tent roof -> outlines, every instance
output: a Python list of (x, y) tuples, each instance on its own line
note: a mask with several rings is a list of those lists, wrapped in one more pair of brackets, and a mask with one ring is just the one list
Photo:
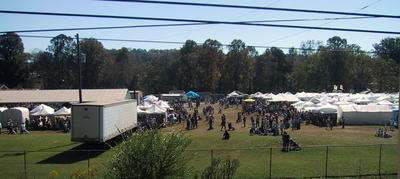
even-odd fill
[(62, 108), (58, 110), (53, 114), (56, 115), (71, 115), (71, 108), (62, 107)]
[[(75, 102), (79, 102), (79, 89), (60, 89), (58, 90), (0, 90), (0, 103), (56, 103)], [(122, 100), (130, 98), (129, 94), (127, 89), (82, 89), (82, 99), (84, 102), (95, 101), (109, 101)]]
[(32, 110), (30, 115), (35, 116), (43, 116), (50, 115), (54, 114), (54, 109), (46, 105), (42, 104), (38, 106)]
[(139, 108), (139, 107), (137, 108), (138, 112), (138, 114), (165, 114), (167, 110), (159, 105), (157, 104), (153, 104), (151, 107), (146, 109), (147, 108)]
[(186, 93), (185, 96), (189, 98), (195, 98), (200, 97), (200, 95), (192, 91), (190, 91)]
[(0, 112), (2, 112), (8, 109), (9, 108), (4, 107), (0, 107)]

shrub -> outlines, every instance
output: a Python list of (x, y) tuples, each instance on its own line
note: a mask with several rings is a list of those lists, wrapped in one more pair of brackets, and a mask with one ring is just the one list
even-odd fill
[(230, 158), (226, 159), (227, 160), (222, 160), (218, 158), (212, 160), (212, 165), (206, 168), (201, 175), (201, 178), (204, 179), (229, 179), (233, 178), (234, 174), (239, 166), (239, 161), (236, 159), (231, 160)]
[(96, 166), (93, 166), (83, 171), (81, 170), (83, 169), (79, 168), (75, 169), (74, 173), (72, 174), (70, 178), (75, 179), (92, 179), (96, 177), (98, 170)]
[(189, 169), (187, 166), (187, 162), (191, 159), (186, 155), (184, 155), (184, 151), (191, 142), (189, 138), (180, 133), (161, 134), (155, 130), (142, 132), (127, 139), (113, 149), (113, 155), (111, 160), (106, 165), (105, 178), (174, 178), (184, 177), (189, 173)]
[(58, 172), (55, 170), (53, 170), (49, 172), (48, 177), (50, 179), (56, 179), (58, 176)]

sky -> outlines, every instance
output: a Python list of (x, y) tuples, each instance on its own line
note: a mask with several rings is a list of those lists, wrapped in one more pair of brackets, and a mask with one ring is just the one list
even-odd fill
[[(213, 25), (208, 25), (171, 27), (157, 27), (99, 30), (17, 33), (21, 35), (56, 36), (61, 33), (73, 37), (78, 33), (81, 38), (137, 40), (146, 40), (184, 42), (188, 40), (193, 40), (200, 44), (209, 39), (214, 39), (224, 44), (229, 44), (235, 39), (239, 39), (251, 46), (286, 47), (300, 47), (301, 43), (310, 40), (322, 41), (325, 45), (328, 39), (335, 36), (347, 39), (348, 44), (358, 44), (365, 51), (373, 50), (373, 44), (378, 43), (383, 39), (389, 37), (400, 37), (400, 35), (390, 34), (313, 30), (272, 27), (265, 27), (230, 25), (223, 24)], [(119, 2), (88, 0), (70, 0), (66, 1), (48, 0), (2, 0), (0, 9), (4, 10), (91, 14), (169, 18), (210, 20), (217, 21), (247, 21), (268, 20), (313, 19), (345, 17), (355, 17), (351, 16), (263, 10), (188, 6)], [(203, 0), (191, 1), (187, 0), (181, 2), (191, 2), (270, 7), (349, 12), (394, 15), (400, 15), (399, 0), (337, 0), (333, 1), (327, 0), (238, 0), (234, 1), (222, 0)], [(86, 27), (122, 26), (178, 23), (182, 22), (151, 21), (143, 20), (95, 18), (79, 17), (49, 16), (12, 14), (0, 13), (0, 32), (21, 30)], [(271, 22), (271, 24), (277, 24), (342, 28), (375, 30), (400, 32), (400, 19), (386, 18), (367, 18), (363, 19), (329, 20), (322, 20), (295, 22)], [(175, 44), (100, 41), (106, 49), (118, 49), (122, 47), (147, 49), (179, 49), (183, 45)], [(40, 50), (46, 50), (50, 43), (50, 39), (40, 38), (22, 37), (25, 52), (32, 52)], [(260, 54), (264, 52), (266, 48), (256, 48)]]

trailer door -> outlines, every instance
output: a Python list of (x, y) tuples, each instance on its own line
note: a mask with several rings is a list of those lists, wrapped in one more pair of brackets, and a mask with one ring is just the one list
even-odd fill
[(100, 115), (101, 107), (99, 106), (73, 106), (72, 111), (72, 129), (71, 140), (76, 141), (83, 141), (81, 142), (90, 141), (100, 141), (101, 136), (100, 135), (100, 123), (101, 113)]

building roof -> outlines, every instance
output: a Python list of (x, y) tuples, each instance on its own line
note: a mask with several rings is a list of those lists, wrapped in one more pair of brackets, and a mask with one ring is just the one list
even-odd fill
[[(54, 103), (75, 102), (79, 102), (79, 89), (61, 89), (59, 90), (8, 90), (0, 91), (0, 103)], [(128, 99), (130, 98), (130, 96), (127, 89), (82, 89), (82, 101), (86, 102), (95, 101), (112, 101)]]

